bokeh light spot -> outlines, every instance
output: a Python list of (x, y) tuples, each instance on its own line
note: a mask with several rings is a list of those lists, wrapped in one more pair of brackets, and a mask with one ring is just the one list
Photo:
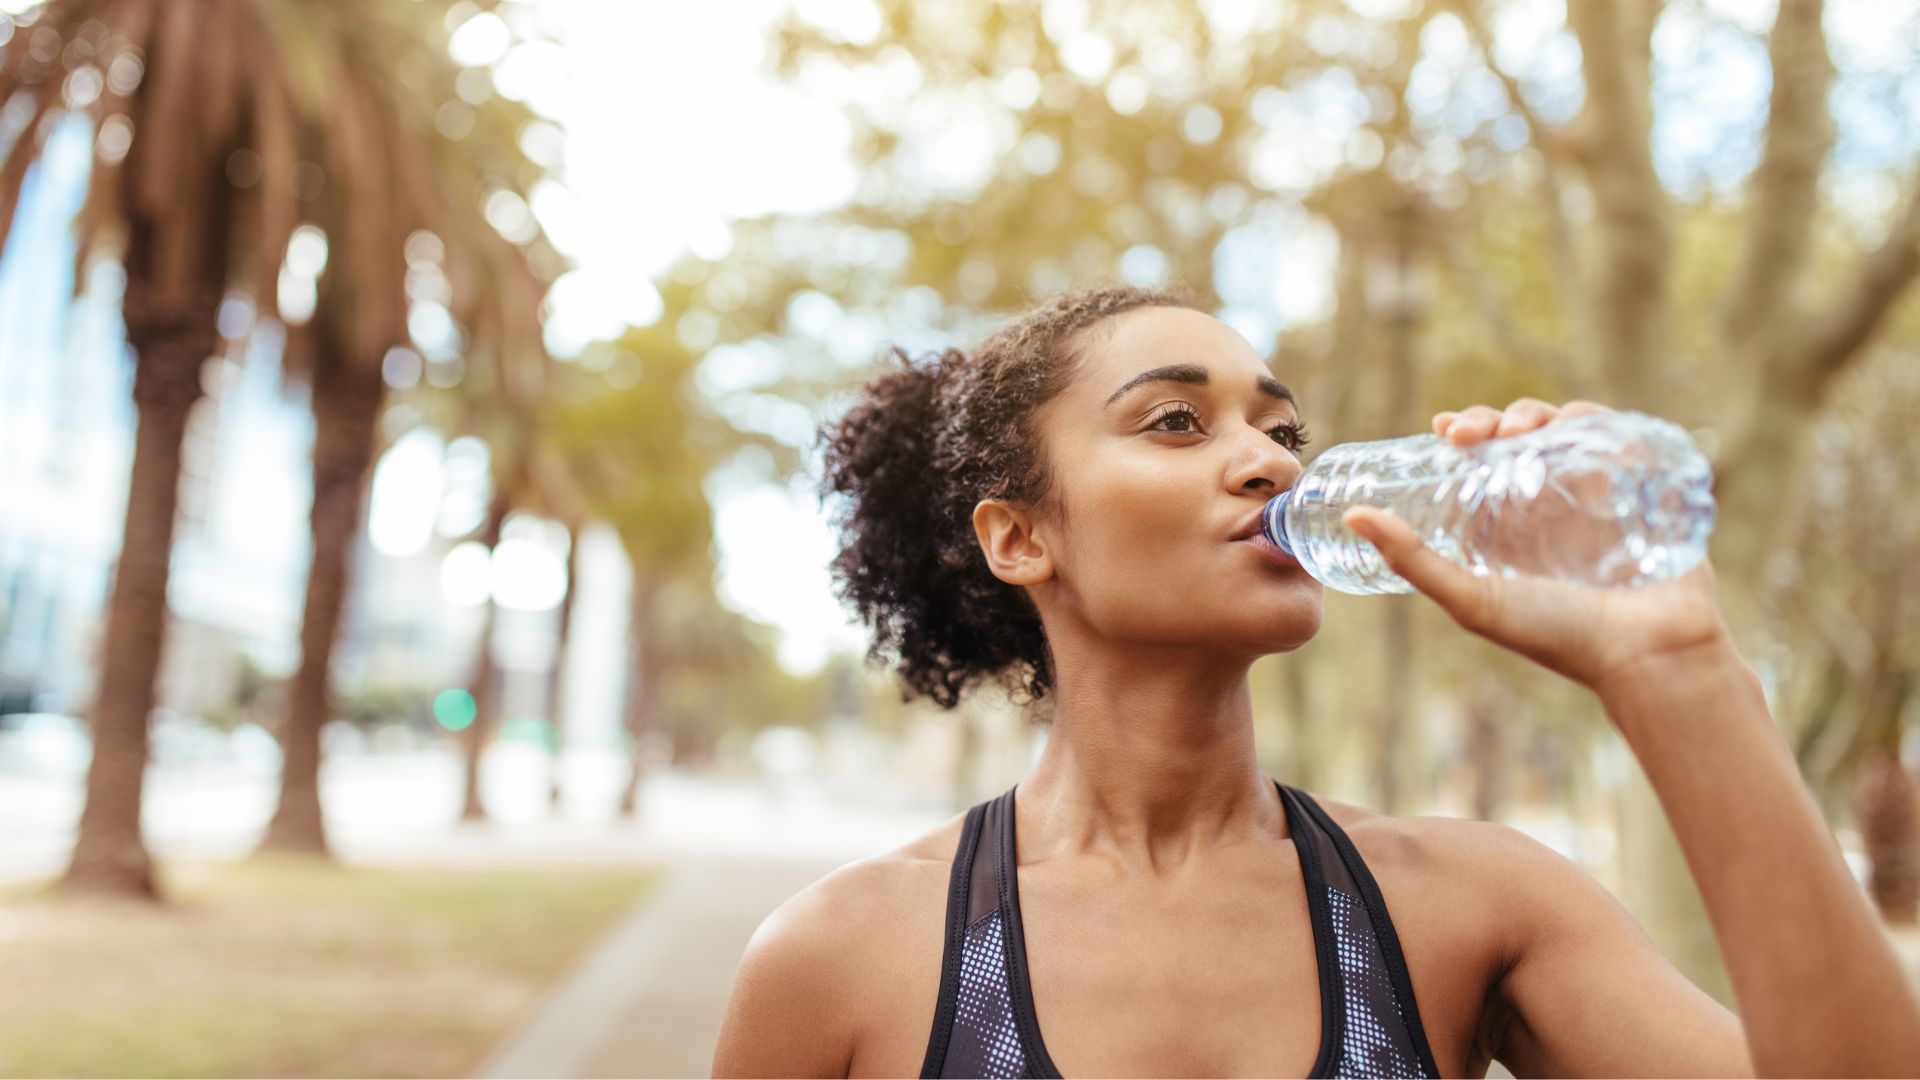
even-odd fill
[(433, 699), (432, 710), (435, 721), (444, 729), (457, 732), (465, 729), (473, 723), (477, 713), (476, 704), (470, 693), (463, 689), (453, 688), (442, 691)]

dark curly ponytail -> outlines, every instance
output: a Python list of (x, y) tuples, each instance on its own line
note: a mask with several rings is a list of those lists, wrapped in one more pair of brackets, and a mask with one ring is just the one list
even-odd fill
[(1047, 496), (1051, 482), (1030, 421), (1035, 410), (1062, 390), (1073, 370), (1072, 340), (1077, 333), (1123, 312), (1141, 307), (1192, 307), (1184, 297), (1163, 291), (1117, 287), (1063, 294), (996, 331), (971, 354), (951, 350), (916, 361), (896, 349), (889, 354), (888, 369), (868, 384), (850, 412), (821, 430), (825, 470), (821, 494), (845, 496), (837, 520), (843, 546), (831, 566), (842, 596), (875, 631), (871, 659), (894, 660), (909, 696), (918, 692), (951, 709), (970, 685), (983, 678), (998, 677), (1037, 700), (1054, 684), (1051, 659), (1039, 616), (1021, 589), (994, 578), (973, 534), (971, 515), (978, 501), (995, 497), (1031, 507)]

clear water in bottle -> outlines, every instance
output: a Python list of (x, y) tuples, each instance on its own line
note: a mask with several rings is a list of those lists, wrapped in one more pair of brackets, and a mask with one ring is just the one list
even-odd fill
[(1292, 488), (1269, 501), (1261, 517), (1264, 534), (1325, 586), (1351, 594), (1410, 593), (1413, 587), (1387, 567), (1377, 550), (1340, 521), (1348, 506), (1367, 505), (1389, 510), (1410, 524), (1432, 550), (1479, 575), (1535, 575), (1591, 586), (1635, 587), (1681, 575), (1703, 560), (1716, 515), (1710, 464), (1681, 427), (1656, 417), (1631, 411), (1592, 414), (1555, 421), (1533, 431), (1460, 449), (1434, 435), (1337, 445), (1318, 455)]

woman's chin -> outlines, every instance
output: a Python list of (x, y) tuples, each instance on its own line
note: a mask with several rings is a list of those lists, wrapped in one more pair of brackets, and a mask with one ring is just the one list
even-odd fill
[(1319, 633), (1324, 611), (1317, 589), (1310, 600), (1303, 598), (1280, 604), (1271, 609), (1271, 617), (1242, 627), (1249, 644), (1261, 655), (1291, 651), (1304, 645)]

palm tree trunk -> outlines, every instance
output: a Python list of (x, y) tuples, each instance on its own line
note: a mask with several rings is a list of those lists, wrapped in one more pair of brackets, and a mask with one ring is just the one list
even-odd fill
[(494, 660), (492, 644), (497, 620), (497, 607), (490, 597), (486, 602), (484, 617), (468, 692), (474, 703), (473, 720), (461, 734), (464, 763), (463, 798), (460, 820), (465, 822), (486, 820), (487, 814), (480, 797), (480, 766), (496, 706), (498, 671)]
[(659, 685), (662, 675), (662, 651), (658, 645), (656, 629), (659, 585), (644, 574), (636, 573), (629, 636), (630, 661), (625, 700), (625, 723), (633, 741), (631, 771), (620, 801), (620, 813), (629, 817), (637, 814), (640, 788), (643, 780), (648, 735), (658, 730), (661, 699)]
[[(460, 821), (481, 821), (487, 816), (480, 798), (479, 766), (498, 707), (498, 672), (493, 653), (493, 642), (497, 618), (497, 606), (490, 592), (487, 600), (469, 690), (474, 703), (474, 718), (462, 735), (465, 760), (464, 793)], [(504, 491), (498, 485), (490, 504), (480, 539), (490, 552), (498, 546), (510, 503)]]
[(561, 753), (565, 728), (566, 695), (565, 690), (566, 664), (569, 650), (573, 605), (579, 568), (579, 530), (569, 524), (567, 531), (569, 544), (566, 566), (566, 584), (557, 613), (556, 644), (549, 675), (548, 694), (550, 767), (549, 776), (549, 805), (552, 810), (558, 811), (562, 798)]
[(311, 395), (316, 434), (313, 449), (312, 555), (301, 634), (302, 660), (288, 690), (288, 711), (280, 733), (284, 757), (279, 804), (260, 847), (325, 856), (329, 853), (318, 787), (321, 730), (330, 715), (330, 665), (350, 581), (350, 555), (360, 527), (365, 478), (373, 457), (375, 428), (384, 385), (378, 368), (358, 365), (328, 349), (331, 354), (316, 357)]
[(91, 717), (92, 751), (85, 806), (71, 863), (60, 885), (66, 890), (157, 898), (150, 860), (141, 832), (143, 781), (149, 750), (148, 720), (155, 703), (156, 679), (162, 659), (183, 439), (191, 410), (201, 393), (200, 369), (215, 347), (212, 333), (154, 331), (150, 337), (129, 325), (129, 337), (137, 356), (133, 392), (138, 417), (122, 544), (107, 613), (98, 692)]

